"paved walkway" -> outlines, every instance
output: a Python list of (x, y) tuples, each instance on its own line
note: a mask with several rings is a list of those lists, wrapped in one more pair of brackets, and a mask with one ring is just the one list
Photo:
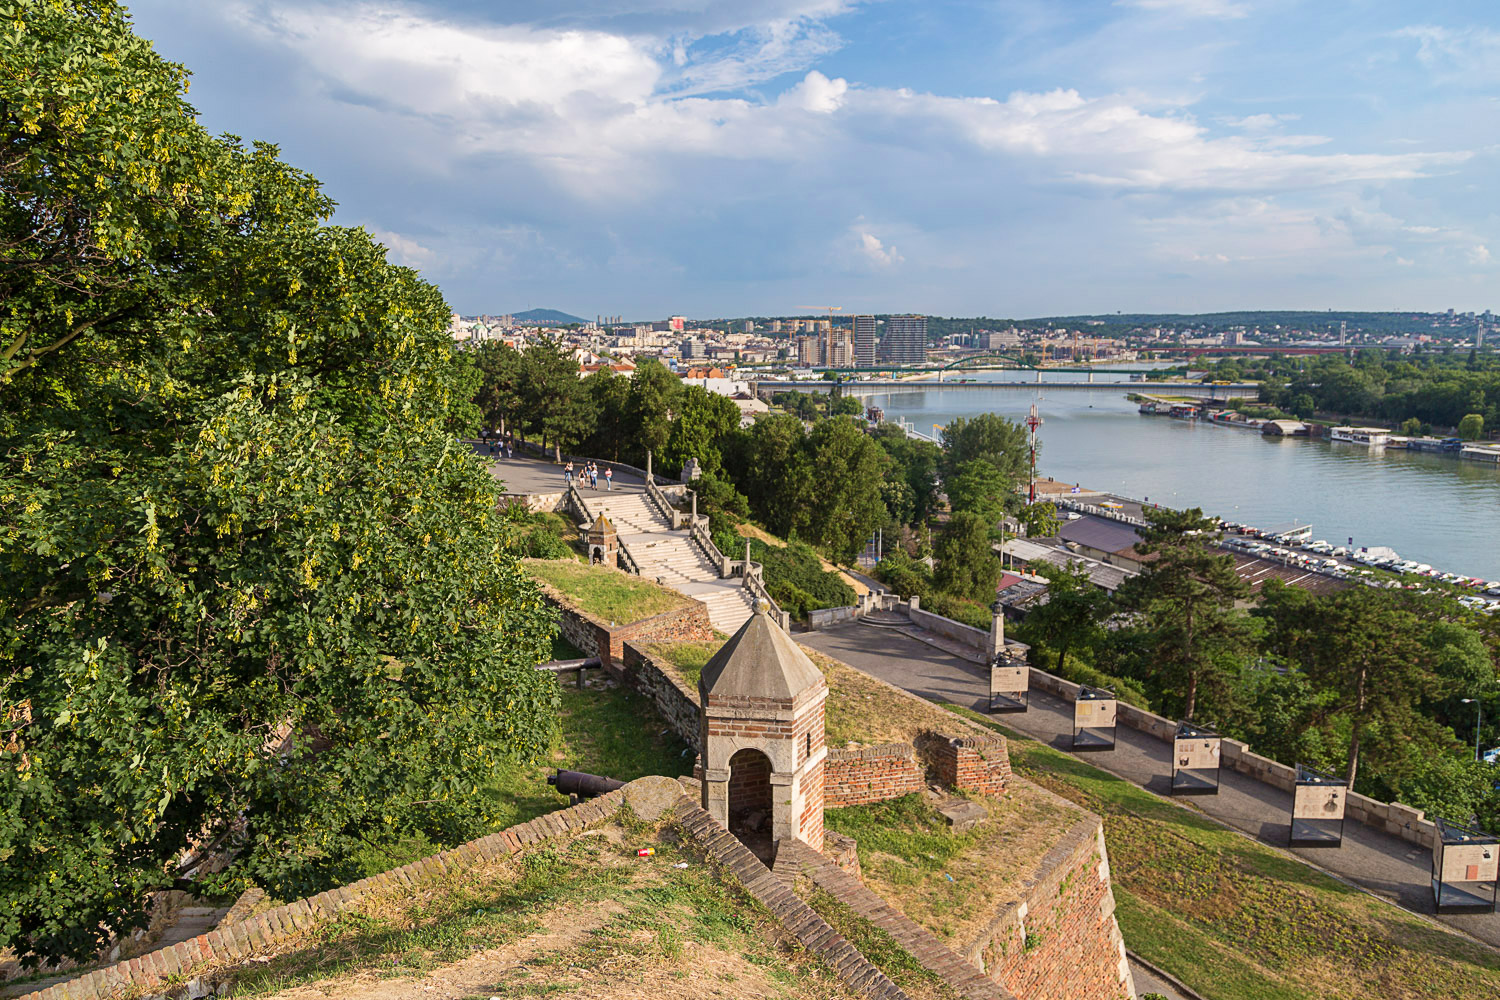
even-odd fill
[[(481, 447), (477, 442), (469, 442), (481, 460), (488, 462), (489, 470), (494, 477), (503, 483), (504, 492), (513, 494), (558, 493), (565, 489), (563, 467), (518, 450), (513, 451), (514, 458), (507, 459), (490, 455), (487, 447)], [(644, 482), (640, 477), (616, 467), (613, 485), (615, 491), (644, 492)], [(605, 485), (601, 474), (598, 492), (603, 495)], [(586, 497), (593, 492), (583, 486), (582, 490)], [(575, 471), (582, 467), (575, 463)]]
[[(895, 630), (854, 623), (797, 635), (798, 641), (929, 700), (942, 700), (983, 711), (988, 705), (988, 677), (981, 666), (959, 659)], [(1343, 845), (1337, 848), (1295, 848), (1289, 852), (1412, 912), (1434, 917), (1430, 878), (1431, 854), (1425, 849), (1351, 820), (1345, 826)], [(1224, 770), (1219, 795), (1176, 800), (1266, 844), (1286, 849), (1291, 795), (1232, 771)], [(1081, 759), (1160, 795), (1170, 794), (1170, 745), (1140, 732), (1120, 726), (1115, 751), (1086, 753)], [(1072, 704), (1033, 688), (1029, 712), (996, 716), (997, 722), (1066, 752), (1072, 741)], [(1492, 946), (1500, 947), (1500, 914), (1444, 914), (1435, 918)]]

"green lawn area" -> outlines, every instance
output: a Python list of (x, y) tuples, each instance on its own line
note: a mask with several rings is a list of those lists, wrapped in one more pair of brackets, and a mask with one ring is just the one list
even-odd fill
[(650, 702), (635, 691), (619, 686), (603, 687), (596, 671), (592, 673), (589, 687), (579, 690), (570, 681), (560, 685), (562, 704), (559, 729), (548, 761), (533, 765), (512, 765), (484, 792), (494, 800), (495, 829), (502, 829), (567, 806), (567, 799), (546, 783), (546, 777), (559, 768), (583, 771), (627, 781), (647, 775), (681, 776), (690, 773), (694, 758), (684, 742), (660, 723)]
[[(829, 686), (829, 695), (825, 712), (825, 741), (829, 747), (842, 748), (851, 742), (872, 745), (890, 742), (911, 742), (925, 729), (941, 730), (952, 721), (944, 709), (910, 697), (882, 682), (812, 649), (801, 647), (822, 671)], [(667, 662), (695, 692), (703, 667), (724, 642), (718, 641), (662, 642), (643, 644), (641, 648)]]
[(1130, 948), (1213, 1000), (1289, 1000), (1378, 997), (1382, 1000), (1475, 1000), (1500, 997), (1500, 956), (1306, 866), (1285, 853), (1253, 841), (1205, 817), (995, 723), (977, 712), (950, 705), (951, 710), (1008, 735), (1014, 771), (1104, 816), (1121, 932)]
[(987, 810), (990, 818), (965, 833), (957, 833), (920, 793), (883, 802), (825, 810), (826, 827), (856, 839), (863, 878), (869, 887), (931, 933), (962, 950), (984, 931), (1000, 908), (1022, 897), (1024, 882), (1059, 838), (1085, 816), (1033, 785), (1019, 783), (1002, 797), (969, 796)]
[(690, 605), (692, 599), (635, 575), (599, 566), (592, 566), (573, 560), (548, 560), (526, 559), (521, 562), (532, 575), (564, 596), (581, 610), (603, 621), (627, 624)]

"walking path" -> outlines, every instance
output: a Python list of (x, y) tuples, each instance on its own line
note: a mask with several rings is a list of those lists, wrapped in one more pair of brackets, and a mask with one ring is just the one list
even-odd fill
[[(669, 521), (648, 498), (643, 480), (634, 474), (618, 470), (608, 490), (602, 476), (597, 488), (580, 485), (579, 492), (592, 518), (602, 513), (614, 524), (620, 541), (636, 561), (641, 574), (705, 604), (713, 627), (731, 635), (754, 613), (753, 599), (739, 577), (720, 578), (718, 569), (684, 527), (674, 531)], [(505, 492), (515, 494), (557, 494), (567, 488), (559, 465), (517, 453), (512, 459), (490, 460), (490, 473), (504, 483)], [(475, 445), (482, 459), (491, 457)]]
[[(927, 699), (951, 702), (983, 712), (988, 706), (988, 678), (982, 666), (963, 660), (897, 630), (854, 623), (798, 635), (798, 641)], [(1435, 914), (1431, 890), (1431, 857), (1428, 850), (1351, 820), (1345, 825), (1343, 844), (1336, 848), (1292, 848), (1291, 854), (1410, 911), (1431, 917), (1492, 946), (1500, 947), (1500, 914)], [(1222, 771), (1220, 794), (1178, 801), (1266, 844), (1287, 849), (1291, 795), (1228, 769)], [(1165, 795), (1170, 793), (1170, 745), (1139, 731), (1120, 726), (1114, 751), (1089, 753), (1084, 760), (1152, 792)], [(1071, 748), (1072, 704), (1033, 688), (1028, 712), (996, 716), (1004, 725), (1065, 752)]]

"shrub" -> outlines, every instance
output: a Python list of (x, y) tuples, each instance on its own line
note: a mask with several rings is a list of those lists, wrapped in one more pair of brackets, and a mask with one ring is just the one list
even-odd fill
[(935, 591), (922, 596), (921, 609), (988, 632), (992, 623), (992, 614), (989, 608), (985, 605), (940, 591)]

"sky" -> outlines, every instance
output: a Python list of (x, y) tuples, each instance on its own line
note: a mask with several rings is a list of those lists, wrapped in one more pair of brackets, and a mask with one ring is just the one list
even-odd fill
[(364, 227), (387, 247), (389, 260), (416, 268), (464, 315), (542, 308), (637, 319), (801, 314), (829, 304), (856, 311), (1016, 317), (1116, 312), (1196, 312), (1235, 309), (1500, 310), (1500, 4), (1490, 0), (511, 0), (144, 0), (131, 6), (138, 32), (194, 73), (189, 98), (207, 129), (278, 143), (286, 160), (316, 175), (339, 204), (335, 224)]

